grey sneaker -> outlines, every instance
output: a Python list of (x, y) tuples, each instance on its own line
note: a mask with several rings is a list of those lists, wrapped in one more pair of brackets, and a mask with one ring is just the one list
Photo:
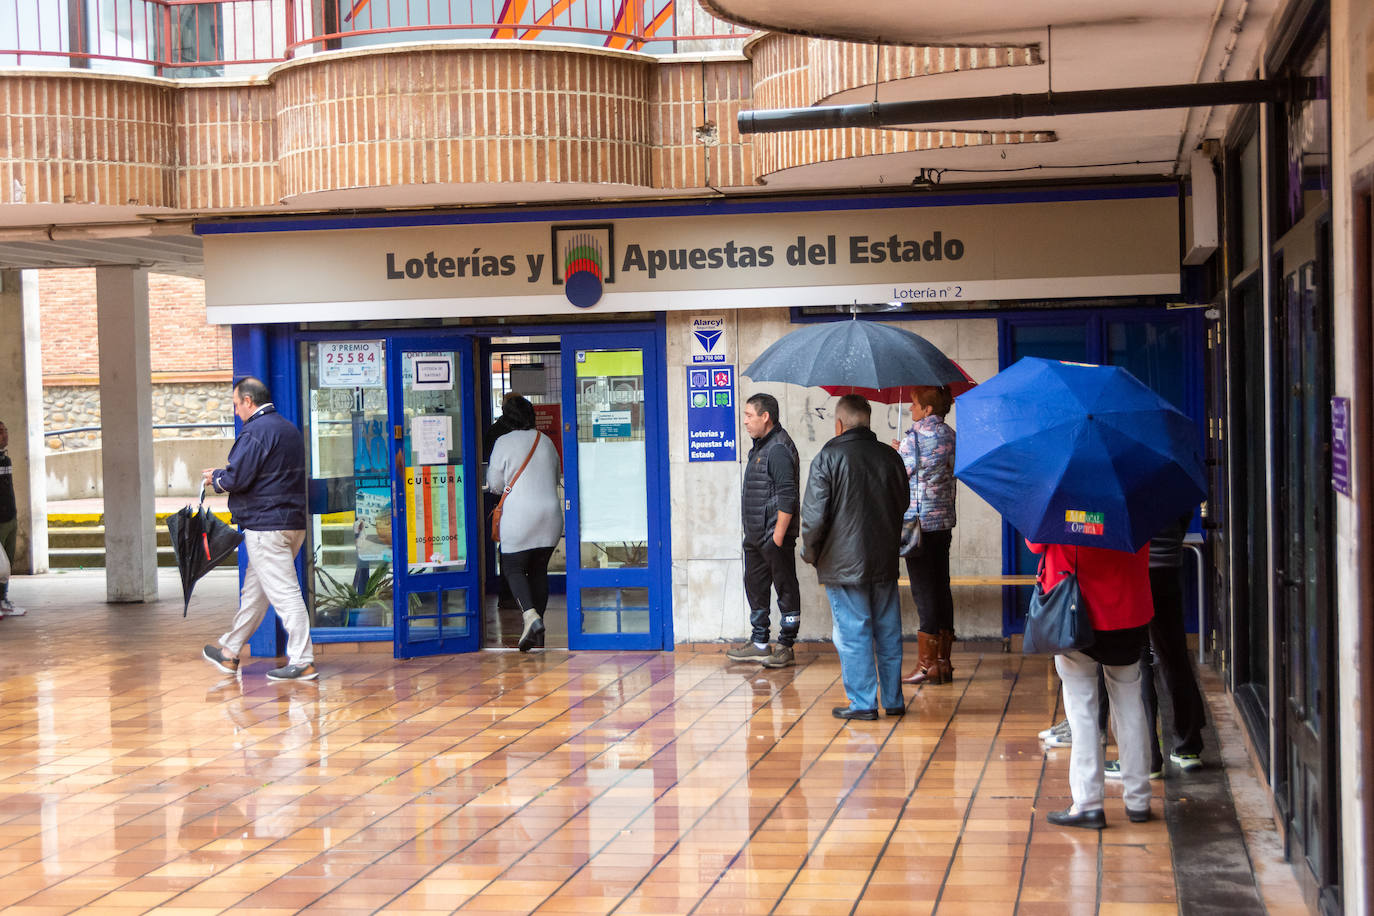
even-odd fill
[(27, 611), (22, 607), (15, 605), (7, 599), (0, 599), (0, 616), (8, 616), (17, 617), (26, 615)]
[(1072, 732), (1067, 728), (1061, 732), (1053, 731), (1046, 737), (1042, 739), (1045, 746), (1051, 748), (1066, 748), (1072, 746)]
[(293, 680), (315, 680), (318, 676), (318, 672), (312, 663), (303, 665), (289, 665), (279, 668), (269, 670), (265, 676), (270, 680), (278, 681)]
[(760, 661), (764, 668), (781, 668), (794, 665), (794, 652), (791, 646), (778, 645), (770, 655)]
[(203, 649), (203, 657), (223, 673), (233, 675), (239, 670), (239, 659), (228, 657), (219, 646), (206, 644)]
[(1055, 734), (1062, 734), (1066, 735), (1070, 733), (1070, 728), (1067, 718), (1048, 728), (1043, 730), (1038, 733), (1038, 738), (1045, 740)]
[(759, 661), (772, 655), (771, 647), (767, 646), (761, 649), (756, 646), (751, 640), (727, 651), (726, 655), (729, 659), (737, 661)]

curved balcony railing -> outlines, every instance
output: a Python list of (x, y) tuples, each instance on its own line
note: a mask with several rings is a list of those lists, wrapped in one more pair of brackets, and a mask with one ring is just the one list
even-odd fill
[(275, 63), (323, 51), (376, 46), (401, 42), (498, 39), (555, 41), (657, 54), (734, 49), (748, 36), (749, 31), (713, 18), (693, 0), (3, 0), (0, 4), (0, 66), (71, 68), (183, 78), (252, 75)]

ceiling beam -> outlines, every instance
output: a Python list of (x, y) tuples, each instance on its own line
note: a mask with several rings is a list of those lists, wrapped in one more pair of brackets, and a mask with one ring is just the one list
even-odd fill
[(947, 99), (883, 102), (770, 110), (743, 110), (736, 116), (740, 134), (789, 132), (800, 130), (863, 127), (874, 128), (969, 121), (1002, 120), (1063, 115), (1280, 102), (1296, 98), (1314, 98), (1325, 89), (1313, 78), (1294, 80), (1254, 80), (1058, 92)]

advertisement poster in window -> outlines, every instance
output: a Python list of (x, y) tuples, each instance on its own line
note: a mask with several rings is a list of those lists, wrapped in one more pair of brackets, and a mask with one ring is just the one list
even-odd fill
[(408, 521), (407, 544), (407, 562), (410, 569), (465, 565), (466, 534), (463, 498), (463, 465), (410, 466), (405, 472), (406, 517)]
[(318, 349), (319, 371), (319, 387), (326, 388), (379, 387), (382, 383), (383, 355), (384, 341), (321, 342)]

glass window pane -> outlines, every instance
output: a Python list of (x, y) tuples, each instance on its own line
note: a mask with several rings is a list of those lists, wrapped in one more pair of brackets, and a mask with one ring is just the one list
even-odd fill
[(580, 350), (576, 352), (576, 410), (578, 434), (579, 517), (581, 566), (585, 568), (647, 567), (647, 493), (645, 448), (643, 354), (639, 349), (620, 350)]
[(1107, 364), (1124, 368), (1181, 411), (1189, 413), (1185, 397), (1184, 358), (1184, 328), (1181, 321), (1143, 321), (1107, 322)]
[(405, 543), (408, 575), (461, 571), (467, 569), (464, 472), (462, 449), (462, 409), (459, 353), (453, 351), (412, 351), (402, 354), (403, 437), (401, 447), (406, 522)]
[(1237, 195), (1239, 199), (1238, 226), (1240, 257), (1234, 266), (1237, 273), (1257, 262), (1260, 257), (1260, 222), (1261, 202), (1258, 133), (1251, 136), (1242, 149), (1238, 158), (1238, 182)]
[(385, 348), (383, 340), (316, 342), (304, 344), (301, 361), (306, 402), (304, 413), (308, 451), (311, 524), (307, 559), (312, 625), (318, 628), (392, 626), (390, 457), (387, 445), (387, 413)]
[(649, 590), (644, 587), (602, 587), (581, 589), (582, 629), (587, 634), (630, 633), (648, 633), (650, 629)]
[(439, 623), (439, 597), (437, 592), (412, 592), (408, 597), (406, 615), (410, 641), (438, 639), (441, 634)]
[(1087, 327), (1084, 321), (1062, 324), (1018, 324), (1011, 327), (1011, 363), (1026, 356), (1057, 360), (1081, 361), (1087, 358)]

